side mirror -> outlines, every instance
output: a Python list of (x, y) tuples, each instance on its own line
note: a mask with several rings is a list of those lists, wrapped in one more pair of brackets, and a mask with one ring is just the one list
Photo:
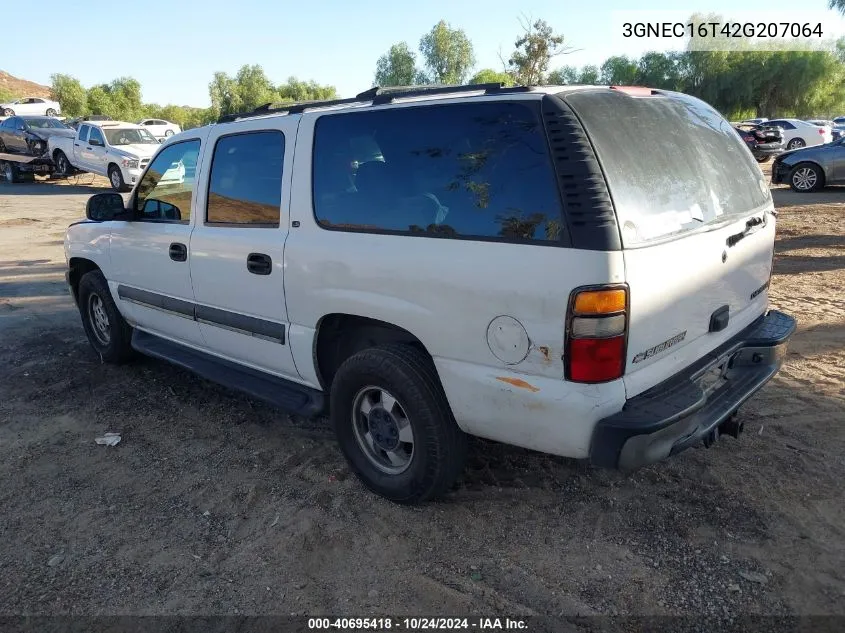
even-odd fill
[(86, 217), (90, 220), (100, 222), (118, 219), (125, 219), (128, 217), (123, 198), (119, 193), (98, 193), (89, 198), (86, 207)]
[(88, 144), (92, 146), (102, 147), (104, 145), (100, 141), (92, 139), (89, 139)]

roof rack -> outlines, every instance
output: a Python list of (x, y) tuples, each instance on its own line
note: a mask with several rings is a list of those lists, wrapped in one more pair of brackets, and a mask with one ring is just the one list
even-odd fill
[(484, 84), (454, 85), (426, 85), (408, 86), (374, 87), (362, 92), (351, 98), (309, 101), (293, 103), (276, 106), (272, 102), (262, 105), (249, 112), (237, 113), (221, 116), (216, 123), (226, 123), (248, 118), (281, 113), (296, 114), (301, 113), (311, 108), (351, 104), (370, 101), (372, 105), (379, 105), (392, 102), (394, 99), (422, 96), (463, 93), (468, 92), (482, 92), (486, 94), (516, 93), (529, 91), (531, 87), (521, 86), (507, 87), (502, 83), (488, 83)]

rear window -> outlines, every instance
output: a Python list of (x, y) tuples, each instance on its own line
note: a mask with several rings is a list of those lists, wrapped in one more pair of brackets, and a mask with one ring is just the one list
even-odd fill
[(567, 100), (584, 124), (604, 170), (621, 228), (624, 247), (630, 247), (673, 236), (749, 214), (769, 202), (769, 190), (752, 155), (730, 124), (708, 105), (697, 99), (683, 95), (636, 98), (608, 91), (574, 93), (567, 96)]

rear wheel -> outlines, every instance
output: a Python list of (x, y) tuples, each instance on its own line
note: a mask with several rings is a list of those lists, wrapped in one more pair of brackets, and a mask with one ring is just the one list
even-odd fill
[(108, 172), (110, 182), (113, 189), (120, 192), (125, 192), (131, 190), (126, 184), (123, 178), (120, 168), (115, 165), (110, 165)]
[(20, 182), (20, 173), (17, 167), (14, 163), (8, 162), (3, 163), (3, 175), (5, 179), (8, 183), (15, 183)]
[(46, 110), (46, 116), (53, 117), (55, 117), (57, 114), (56, 110), (51, 108)]
[(800, 138), (794, 138), (788, 142), (787, 146), (787, 150), (793, 150), (807, 146), (804, 140)]
[(457, 427), (432, 361), (425, 353), (410, 345), (392, 344), (361, 351), (346, 360), (335, 374), (331, 389), (331, 416), (340, 446), (351, 468), (369, 489), (394, 502), (408, 504), (418, 503), (438, 496), (448, 489), (463, 469), (468, 437)]
[(170, 129), (169, 129), (165, 131), (164, 136), (167, 137), (174, 135), (174, 131)]
[(13, 110), (9, 108), (7, 108), (3, 110), (3, 115), (8, 117), (10, 116), (14, 116), (15, 114)]
[(789, 177), (789, 184), (794, 191), (805, 193), (815, 191), (824, 186), (824, 175), (819, 166), (811, 163), (800, 163), (791, 170)]
[(82, 319), (84, 329), (90, 344), (105, 362), (117, 364), (126, 361), (134, 355), (131, 345), (131, 328), (121, 315), (114, 302), (103, 274), (99, 270), (86, 273), (80, 280), (78, 291), (78, 304)]

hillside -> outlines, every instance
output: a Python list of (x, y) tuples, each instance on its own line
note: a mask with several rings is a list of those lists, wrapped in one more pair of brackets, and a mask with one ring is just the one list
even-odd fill
[(51, 92), (50, 87), (39, 84), (12, 76), (4, 71), (0, 70), (0, 97), (4, 98), (39, 97), (51, 97)]

